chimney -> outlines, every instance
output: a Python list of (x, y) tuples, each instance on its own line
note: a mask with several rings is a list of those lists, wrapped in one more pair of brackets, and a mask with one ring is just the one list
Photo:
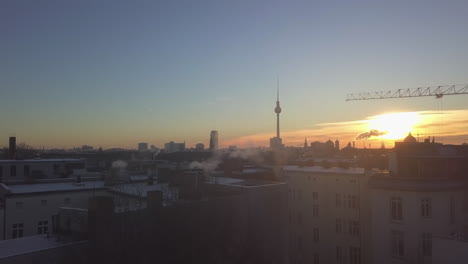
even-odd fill
[(8, 158), (12, 160), (15, 160), (16, 158), (16, 137), (9, 137), (9, 147)]

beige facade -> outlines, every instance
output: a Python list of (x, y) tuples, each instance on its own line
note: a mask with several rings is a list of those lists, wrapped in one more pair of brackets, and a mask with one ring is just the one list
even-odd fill
[[(371, 199), (373, 246), (373, 263), (433, 263), (432, 257), (435, 253), (432, 238), (436, 236), (448, 236), (463, 232), (468, 214), (467, 209), (466, 191), (460, 188), (464, 182), (457, 183), (453, 180), (440, 180), (426, 179), (412, 180), (387, 177), (382, 177), (371, 180)], [(443, 255), (443, 252), (437, 252), (438, 255)]]
[(283, 169), (283, 175), (289, 186), (289, 247), (290, 263), (312, 263), (316, 264), (323, 263), (370, 263), (371, 254), (369, 248), (370, 235), (369, 220), (370, 215), (368, 200), (368, 176), (362, 168), (333, 168), (286, 166)]

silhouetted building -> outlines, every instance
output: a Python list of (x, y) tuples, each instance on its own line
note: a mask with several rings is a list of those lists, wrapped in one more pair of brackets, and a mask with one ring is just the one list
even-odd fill
[(214, 130), (210, 132), (210, 144), (209, 146), (211, 151), (215, 151), (218, 150), (218, 131)]
[(10, 137), (9, 140), (9, 151), (8, 158), (12, 160), (16, 159), (16, 137)]
[(198, 151), (200, 151), (204, 150), (204, 144), (202, 143), (198, 143), (195, 145), (195, 149)]
[(185, 142), (183, 143), (176, 143), (173, 141), (168, 142), (170, 143), (165, 143), (165, 149), (164, 149), (166, 153), (169, 153), (181, 151), (185, 150)]
[(148, 151), (148, 143), (138, 143), (138, 151)]

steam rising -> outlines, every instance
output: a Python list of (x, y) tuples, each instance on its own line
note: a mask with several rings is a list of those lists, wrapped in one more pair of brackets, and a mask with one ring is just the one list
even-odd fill
[(114, 169), (125, 169), (127, 166), (128, 165), (127, 162), (121, 160), (117, 160), (113, 162), (112, 163), (111, 167)]
[[(205, 173), (209, 173), (214, 171), (219, 165), (223, 160), (223, 156), (221, 152), (216, 152), (213, 157), (205, 161), (200, 162), (196, 161), (191, 163), (190, 166), (191, 169), (202, 169)], [(235, 158), (252, 161), (256, 163), (261, 163), (263, 159), (259, 150), (255, 149), (246, 149), (244, 150), (235, 150), (231, 152), (227, 153), (228, 154), (224, 158)]]
[(381, 131), (374, 129), (373, 129), (368, 132), (366, 132), (359, 134), (356, 138), (356, 140), (366, 140), (371, 137), (376, 137), (384, 135), (388, 133), (387, 131)]

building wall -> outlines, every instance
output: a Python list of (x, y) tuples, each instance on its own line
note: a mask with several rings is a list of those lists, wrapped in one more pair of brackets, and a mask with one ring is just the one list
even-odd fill
[[(23, 236), (38, 235), (38, 225), (39, 221), (47, 221), (48, 232), (52, 234), (53, 228), (53, 216), (58, 214), (60, 207), (69, 207), (88, 208), (88, 198), (94, 195), (104, 195), (108, 192), (97, 190), (96, 191), (90, 190), (88, 191), (60, 192), (52, 193), (45, 193), (22, 195), (7, 196), (5, 200), (5, 207), (3, 211), (5, 215), (5, 221), (1, 227), (2, 233), (5, 228), (5, 233), (2, 239), (9, 239), (13, 238), (13, 224), (23, 224)], [(46, 200), (46, 204), (43, 204), (42, 200)], [(70, 199), (68, 204), (66, 199)]]
[(433, 242), (434, 253), (432, 260), (432, 264), (444, 264), (448, 263), (453, 264), (463, 264), (467, 262), (468, 258), (468, 241), (464, 241), (451, 238), (434, 237)]
[[(350, 248), (360, 249), (360, 263), (370, 263), (370, 252), (369, 247), (370, 231), (367, 227), (370, 221), (367, 183), (369, 178), (364, 172), (356, 174), (327, 172), (325, 168), (322, 172), (292, 171), (284, 171), (285, 178), (289, 185), (289, 254), (291, 263), (350, 263)], [(350, 224), (358, 222), (359, 232), (349, 232)], [(339, 198), (339, 206), (337, 206), (337, 194)], [(340, 227), (337, 232), (337, 220)], [(341, 252), (338, 257), (337, 250)]]
[[(463, 223), (466, 216), (463, 207), (464, 199), (465, 195), (463, 190), (442, 191), (405, 191), (378, 189), (371, 190), (371, 199), (373, 246), (373, 263), (431, 263), (431, 257), (422, 255), (422, 239), (423, 233), (429, 233), (433, 236), (447, 236), (452, 233), (456, 233), (463, 228)], [(404, 257), (392, 256), (392, 243), (391, 232), (396, 231), (402, 232), (403, 236)], [(402, 220), (398, 221), (392, 220), (391, 213), (391, 197), (400, 197), (402, 204)], [(431, 199), (431, 217), (422, 217), (422, 199)], [(430, 250), (434, 253), (434, 249)]]
[[(40, 161), (23, 161), (0, 161), (0, 182), (19, 181), (24, 181), (28, 176), (25, 172), (25, 167), (28, 166), (29, 168), (29, 176), (39, 175), (43, 175), (44, 178), (59, 178), (63, 177), (62, 173), (82, 174), (86, 172), (84, 160), (68, 161), (59, 161), (61, 160), (53, 161), (42, 160)], [(16, 175), (11, 175), (11, 168), (13, 165), (16, 169)], [(83, 166), (80, 168), (66, 169), (69, 165), (76, 166)]]

